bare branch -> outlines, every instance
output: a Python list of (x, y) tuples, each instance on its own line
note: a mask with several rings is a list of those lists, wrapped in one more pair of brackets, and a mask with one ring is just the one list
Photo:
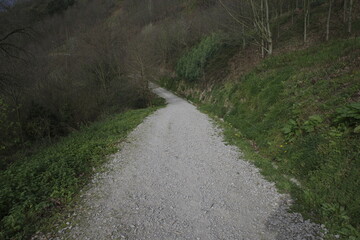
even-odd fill
[(27, 54), (27, 51), (24, 49), (6, 41), (7, 40), (9, 40), (9, 38), (17, 34), (24, 34), (27, 36), (31, 37), (31, 35), (28, 30), (30, 28), (20, 28), (12, 31), (0, 39), (0, 52), (2, 52), (7, 56), (9, 57), (18, 59), (23, 60), (25, 60), (20, 57), (16, 56), (10, 52), (13, 50)]
[(11, 36), (17, 34), (23, 34), (21, 33), (26, 34), (28, 33), (25, 31), (27, 29), (23, 28), (19, 28), (21, 29), (17, 29), (12, 31), (6, 35), (2, 38), (0, 40), (0, 44)]
[(238, 23), (244, 25), (246, 25), (246, 22), (243, 21), (236, 17), (226, 6), (222, 1), (223, 0), (218, 0), (221, 5), (229, 15), (232, 18)]

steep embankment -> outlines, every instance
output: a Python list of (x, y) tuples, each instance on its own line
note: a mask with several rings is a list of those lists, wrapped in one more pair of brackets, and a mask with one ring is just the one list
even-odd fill
[(242, 139), (249, 139), (253, 149), (260, 152), (264, 158), (255, 157), (255, 161), (269, 179), (276, 181), (281, 189), (291, 192), (296, 201), (295, 208), (310, 217), (326, 223), (332, 232), (356, 240), (359, 236), (360, 222), (360, 183), (359, 179), (360, 163), (360, 39), (350, 39), (348, 40), (339, 40), (302, 50), (271, 57), (263, 61), (246, 75), (230, 81), (210, 85), (191, 83), (174, 79), (162, 79), (162, 85), (176, 91), (197, 102), (203, 110), (224, 119), (228, 126), (228, 140), (246, 147)]

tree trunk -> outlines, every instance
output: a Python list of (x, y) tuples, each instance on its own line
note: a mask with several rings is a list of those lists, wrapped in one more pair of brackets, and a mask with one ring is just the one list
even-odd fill
[(264, 0), (265, 4), (265, 11), (266, 29), (266, 35), (267, 53), (270, 55), (272, 55), (273, 49), (272, 37), (270, 25), (270, 21), (269, 6), (269, 2), (268, 0)]
[(348, 33), (351, 34), (352, 30), (352, 14), (353, 0), (350, 0), (349, 4), (349, 8), (348, 23)]
[(344, 0), (344, 4), (343, 9), (344, 7), (343, 12), (343, 22), (346, 23), (347, 13), (347, 0)]
[(16, 115), (17, 121), (19, 125), (20, 135), (20, 139), (22, 145), (24, 142), (24, 136), (23, 125), (21, 121), (20, 109), (20, 105), (16, 105)]
[(289, 3), (289, 4), (291, 11), (291, 16), (292, 26), (294, 23), (294, 16), (296, 9), (297, 5), (296, 7), (296, 2), (294, 7), (292, 3)]
[[(261, 16), (261, 26), (264, 26), (264, 0), (261, 0), (260, 12)], [(265, 37), (261, 36), (261, 50), (262, 58), (265, 58), (265, 43), (264, 38)], [(261, 33), (261, 30), (260, 31)]]
[(330, 40), (329, 39), (330, 23), (331, 16), (332, 6), (332, 1), (334, 0), (329, 0), (329, 6), (327, 19), (326, 30), (326, 41)]
[(268, 0), (265, 0), (265, 6), (266, 22), (266, 28), (267, 36), (268, 54), (271, 55), (272, 55), (273, 50), (272, 35), (270, 25), (269, 8)]
[(24, 144), (24, 128), (21, 119), (21, 114), (20, 110), (21, 106), (19, 97), (21, 93), (20, 93), (15, 89), (11, 89), (10, 92), (10, 96), (13, 103), (15, 107), (16, 115), (16, 120), (19, 128), (20, 134), (19, 132), (20, 138), (21, 145), (22, 144)]
[(149, 0), (148, 5), (149, 14), (150, 18), (150, 22), (152, 22), (153, 18), (152, 20), (153, 14), (153, 5), (152, 0)]
[(310, 0), (307, 0), (307, 25), (309, 28), (310, 24)]
[(246, 47), (245, 31), (245, 27), (243, 23), (242, 26), (242, 48), (245, 49)]
[(272, 40), (271, 38), (269, 42), (268, 40), (268, 49), (267, 47), (268, 51), (268, 54), (271, 55), (273, 54), (273, 45)]
[(304, 34), (303, 32), (304, 38), (304, 43), (308, 42), (307, 41), (307, 30), (308, 22), (307, 24), (308, 18), (308, 9), (307, 4), (308, 6), (307, 1), (309, 0), (304, 0)]

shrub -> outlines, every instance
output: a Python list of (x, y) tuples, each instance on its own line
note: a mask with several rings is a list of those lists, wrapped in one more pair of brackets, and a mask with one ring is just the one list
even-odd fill
[(220, 50), (222, 45), (221, 38), (219, 34), (212, 34), (212, 35), (205, 37), (197, 46), (193, 48), (178, 60), (176, 68), (176, 72), (179, 77), (189, 81), (195, 81), (202, 77), (204, 73), (206, 67), (212, 57)]

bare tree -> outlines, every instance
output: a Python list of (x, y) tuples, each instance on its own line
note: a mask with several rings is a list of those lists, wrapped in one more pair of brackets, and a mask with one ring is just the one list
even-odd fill
[(307, 41), (308, 29), (309, 22), (310, 10), (310, 0), (304, 0), (304, 4), (303, 8), (304, 14), (304, 28), (303, 35), (304, 43), (308, 42)]
[(348, 0), (344, 0), (343, 7), (343, 22), (346, 23), (347, 15), (347, 6)]
[(245, 8), (245, 2), (248, 3), (249, 10), (252, 12), (251, 16), (239, 15), (234, 14), (223, 2), (222, 0), (218, 0), (221, 5), (232, 19), (240, 25), (241, 29), (247, 28), (247, 30), (252, 29), (250, 28), (255, 27), (257, 36), (261, 39), (259, 44), (261, 47), (263, 58), (265, 55), (265, 51), (268, 55), (272, 55), (273, 51), (273, 47), (272, 32), (270, 26), (270, 19), (269, 4), (268, 0), (258, 0), (260, 1), (252, 0), (247, 0), (242, 2)]
[(353, 4), (353, 0), (349, 0), (349, 8), (348, 12), (349, 10), (348, 17), (348, 33), (351, 34), (352, 30), (352, 14)]

